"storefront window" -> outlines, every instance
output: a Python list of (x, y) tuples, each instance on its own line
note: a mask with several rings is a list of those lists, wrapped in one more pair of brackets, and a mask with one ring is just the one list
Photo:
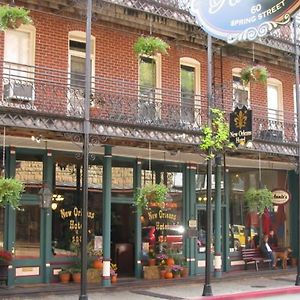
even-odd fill
[(21, 210), (17, 210), (16, 213), (16, 257), (21, 258), (36, 258), (40, 256), (40, 209), (39, 205), (24, 205)]
[(281, 188), (284, 189), (286, 181), (287, 172), (283, 171), (269, 170), (261, 170), (261, 176), (259, 170), (247, 171), (231, 173), (230, 178), (230, 224), (229, 230), (230, 248), (231, 251), (236, 251), (246, 247), (255, 247), (261, 239), (260, 233), (268, 235), (271, 229), (275, 231), (279, 241), (279, 246), (284, 247), (287, 243), (286, 239), (287, 225), (285, 221), (287, 218), (288, 208), (288, 204), (276, 206), (270, 209), (265, 211), (261, 217), (255, 211), (249, 211), (245, 203), (244, 194), (251, 187), (258, 188), (259, 186), (266, 187), (270, 190)]
[(184, 228), (182, 224), (182, 173), (175, 173), (167, 172), (161, 177), (167, 179), (166, 183), (169, 189), (169, 193), (163, 205), (159, 206), (155, 203), (149, 204), (150, 208), (146, 211), (144, 211), (141, 218), (142, 222), (142, 234), (144, 255), (148, 253), (151, 248), (156, 254), (161, 253), (182, 253), (183, 249), (183, 240)]

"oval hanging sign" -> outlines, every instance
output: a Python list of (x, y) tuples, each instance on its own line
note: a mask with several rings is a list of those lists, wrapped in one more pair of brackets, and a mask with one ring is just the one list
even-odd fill
[(288, 192), (284, 190), (276, 190), (272, 191), (273, 196), (272, 203), (276, 205), (281, 205), (285, 204), (290, 200), (290, 196), (289, 192)]
[(196, 18), (197, 23), (209, 34), (214, 37), (227, 41), (228, 43), (232, 43), (240, 41), (252, 41), (259, 37), (265, 36), (266, 34), (280, 25), (287, 24), (291, 18), (290, 16), (300, 7), (300, 1), (290, 0), (232, 0), (192, 0), (191, 7), (191, 12)]

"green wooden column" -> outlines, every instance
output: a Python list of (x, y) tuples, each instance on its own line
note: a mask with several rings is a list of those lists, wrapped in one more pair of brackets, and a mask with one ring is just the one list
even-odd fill
[[(186, 230), (188, 230), (189, 210), (189, 183), (188, 168), (186, 164), (185, 163), (183, 170), (183, 195), (182, 193), (183, 200), (182, 198), (183, 204), (183, 223)], [(185, 258), (186, 258), (187, 265), (189, 268), (191, 274), (190, 257), (190, 250), (189, 252), (190, 246), (190, 239), (189, 239), (187, 234), (185, 234), (184, 237), (184, 244), (183, 253)]]
[[(15, 252), (15, 243), (14, 245), (16, 227), (15, 225), (16, 211), (9, 206), (5, 207), (5, 226), (4, 230), (5, 234), (4, 246), (8, 251)], [(14, 147), (4, 150), (6, 151), (5, 166), (6, 167), (5, 171), (6, 177), (15, 177), (16, 161), (16, 151)], [(15, 273), (15, 269), (13, 261), (12, 263), (8, 268), (8, 280), (7, 285), (10, 287), (14, 285)]]
[[(142, 212), (140, 208), (136, 207), (135, 218), (135, 277), (138, 278), (142, 278), (142, 233), (141, 216)], [(133, 171), (133, 178), (134, 190), (135, 190), (141, 187), (141, 173), (142, 167), (141, 162), (140, 160), (136, 160)]]
[(221, 157), (217, 156), (215, 160), (216, 164), (215, 169), (215, 240), (215, 254), (214, 252), (215, 266), (214, 273), (215, 277), (220, 278), (222, 275), (222, 266), (221, 245), (221, 219), (222, 215), (221, 190)]
[(103, 165), (103, 278), (102, 282), (103, 286), (111, 286), (110, 275), (110, 271), (111, 249), (111, 199), (112, 177), (112, 146), (105, 146)]
[[(51, 271), (50, 264), (52, 253), (51, 248), (52, 250), (52, 211), (51, 207), (47, 208), (42, 208), (42, 216), (41, 220), (43, 220), (41, 231), (44, 234), (41, 241), (42, 251), (41, 250), (43, 282), (49, 284), (51, 276)], [(53, 160), (52, 151), (45, 150), (43, 161), (43, 179), (44, 183), (48, 186), (51, 191), (53, 191), (53, 176), (54, 164)]]
[(230, 263), (229, 250), (230, 246), (229, 239), (229, 233), (228, 235), (229, 229), (229, 225), (230, 219), (229, 213), (230, 209), (229, 205), (230, 205), (229, 199), (230, 191), (230, 183), (229, 179), (230, 179), (229, 169), (225, 168), (224, 179), (224, 194), (225, 210), (224, 217), (223, 236), (224, 240), (223, 255), (223, 270), (226, 272), (230, 270)]
[(291, 247), (293, 250), (293, 256), (297, 257), (298, 255), (299, 243), (298, 239), (299, 221), (298, 211), (299, 203), (299, 197), (298, 176), (300, 176), (293, 171), (289, 171), (288, 182), (288, 187), (289, 191), (291, 194), (292, 201), (290, 201), (290, 228), (293, 230), (290, 230), (290, 239)]
[[(197, 218), (196, 213), (197, 215), (196, 206), (196, 197), (195, 184), (195, 180), (196, 166), (191, 165), (188, 167), (189, 179), (189, 186), (188, 184), (189, 192), (189, 216), (188, 220), (196, 220)], [(190, 249), (190, 275), (195, 275), (197, 266), (196, 257), (197, 246), (195, 237), (191, 238), (190, 239), (189, 245)]]

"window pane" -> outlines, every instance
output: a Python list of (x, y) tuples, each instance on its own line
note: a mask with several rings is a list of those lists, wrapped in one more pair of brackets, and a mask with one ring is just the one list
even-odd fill
[(71, 56), (71, 85), (84, 88), (85, 84), (85, 58), (75, 56)]
[(5, 32), (5, 52), (4, 56), (6, 61), (23, 64), (29, 65), (30, 63), (30, 35), (28, 32), (16, 31), (12, 31), (10, 30)]
[(268, 85), (267, 89), (268, 105), (268, 118), (277, 120), (278, 118), (279, 100), (279, 98), (278, 87), (273, 85)]
[(156, 86), (156, 67), (155, 60), (150, 58), (141, 58), (140, 65), (140, 86), (142, 87), (151, 88), (155, 88)]
[(19, 258), (31, 258), (29, 257), (35, 258), (40, 256), (40, 207), (37, 205), (24, 205), (21, 210), (16, 210), (16, 256)]

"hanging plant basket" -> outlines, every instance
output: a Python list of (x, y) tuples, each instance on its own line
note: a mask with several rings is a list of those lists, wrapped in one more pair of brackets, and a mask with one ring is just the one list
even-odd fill
[(4, 207), (7, 205), (9, 205), (14, 208), (18, 208), (20, 200), (21, 195), (24, 191), (24, 184), (20, 181), (16, 179), (12, 178), (5, 178), (1, 177), (0, 180), (0, 207)]
[(160, 205), (165, 202), (168, 191), (168, 188), (163, 184), (147, 184), (142, 188), (138, 189), (135, 195), (135, 204), (138, 208), (143, 209), (148, 209), (150, 201), (151, 202), (159, 203), (157, 204)]
[(30, 11), (22, 7), (18, 7), (6, 5), (2, 5), (4, 6), (0, 6), (0, 29), (4, 31), (4, 30), (11, 29), (15, 29), (19, 28), (22, 24), (27, 25), (25, 24), (30, 24), (32, 23), (32, 19), (29, 15)]
[(138, 56), (143, 55), (150, 56), (154, 56), (159, 53), (163, 55), (168, 54), (168, 51), (170, 47), (168, 43), (157, 37), (149, 36), (140, 36), (133, 46), (134, 50), (134, 51)]
[(245, 202), (247, 207), (250, 212), (256, 212), (260, 215), (262, 215), (267, 207), (267, 210), (273, 206), (273, 201), (272, 203), (273, 196), (272, 192), (265, 187), (265, 188), (260, 189), (250, 188), (245, 194)]
[(250, 81), (255, 82), (261, 83), (265, 84), (266, 83), (269, 76), (269, 74), (267, 69), (265, 66), (261, 66), (257, 65), (258, 66), (247, 66), (246, 68), (242, 69), (240, 73), (241, 79), (244, 85), (247, 85)]

